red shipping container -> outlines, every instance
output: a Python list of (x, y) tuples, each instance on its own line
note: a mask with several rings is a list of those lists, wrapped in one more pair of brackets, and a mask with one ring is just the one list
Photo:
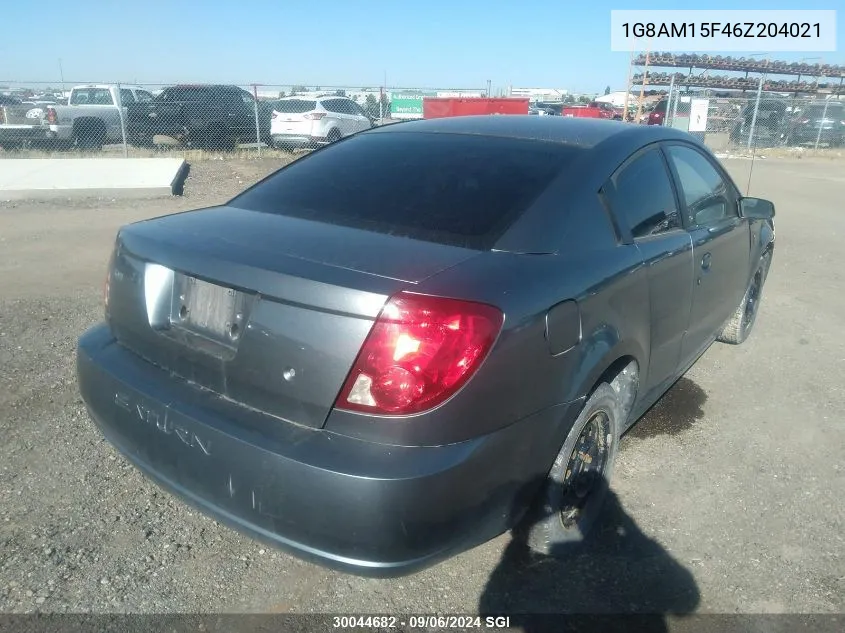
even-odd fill
[(599, 108), (583, 107), (568, 107), (562, 109), (561, 116), (567, 117), (590, 118), (607, 118)]
[(529, 107), (529, 98), (439, 98), (425, 97), (423, 101), (423, 114), (425, 119), (474, 115), (513, 114), (520, 114), (527, 115)]

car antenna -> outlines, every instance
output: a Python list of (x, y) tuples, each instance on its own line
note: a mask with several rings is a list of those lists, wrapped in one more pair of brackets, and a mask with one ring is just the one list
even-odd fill
[(751, 160), (751, 164), (746, 188), (746, 197), (749, 195), (751, 182), (756, 154), (756, 139), (753, 144)]

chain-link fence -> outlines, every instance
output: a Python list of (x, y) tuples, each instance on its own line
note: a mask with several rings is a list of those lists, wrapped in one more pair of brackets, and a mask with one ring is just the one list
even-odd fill
[(739, 154), (749, 154), (761, 149), (786, 148), (803, 148), (815, 150), (845, 145), (845, 97), (821, 95), (813, 97), (762, 92), (747, 93), (729, 97), (715, 97), (682, 89), (671, 89), (667, 95), (653, 101), (645, 107), (640, 119), (641, 123), (665, 125), (688, 131), (716, 151)]
[(321, 86), (256, 84), (244, 85), (217, 85), (195, 84), (161, 85), (121, 83), (107, 84), (75, 84), (71, 87), (32, 83), (0, 85), (0, 150), (0, 157), (42, 157), (47, 153), (65, 156), (88, 155), (95, 151), (117, 156), (148, 156), (166, 152), (239, 152), (259, 156), (277, 151), (315, 148), (370, 127), (422, 116), (423, 96), (482, 96), (486, 91), (473, 89), (401, 89), (378, 86)]
[[(87, 156), (150, 156), (173, 152), (196, 158), (196, 152), (213, 153), (225, 152), (257, 157), (284, 151), (314, 148), (370, 127), (423, 116), (423, 100), (426, 96), (455, 97), (485, 96), (486, 89), (402, 89), (377, 86), (234, 85), (95, 83), (58, 86), (31, 82), (0, 86), (0, 150), (0, 157)], [(779, 147), (816, 149), (842, 146), (845, 141), (845, 95), (801, 96), (770, 92), (758, 81), (758, 91), (748, 90), (729, 97), (670, 85), (668, 94), (650, 96), (642, 103), (632, 99), (629, 120), (671, 126), (691, 132), (716, 151), (744, 153)]]

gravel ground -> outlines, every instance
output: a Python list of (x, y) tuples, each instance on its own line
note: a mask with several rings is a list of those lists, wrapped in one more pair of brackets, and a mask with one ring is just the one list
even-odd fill
[[(830, 265), (845, 233), (841, 204), (845, 181), (840, 162), (771, 160), (755, 162), (751, 192), (774, 199), (778, 212), (778, 245), (761, 313), (750, 341), (740, 347), (715, 345), (624, 439), (613, 485), (615, 493), (595, 538), (560, 562), (526, 559), (504, 536), (419, 574), (394, 580), (363, 579), (325, 570), (268, 548), (215, 523), (150, 484), (103, 440), (87, 417), (76, 389), (74, 346), (79, 333), (99, 320), (103, 271), (116, 229), (129, 221), (222, 202), (282, 163), (276, 160), (209, 161), (193, 166), (184, 197), (164, 200), (36, 202), (0, 203), (0, 561), (0, 612), (376, 612), (380, 613), (642, 611), (661, 614), (706, 613), (838, 613), (845, 607), (845, 483), (843, 405), (845, 298), (841, 268)], [(744, 187), (751, 165), (749, 161), (726, 162)]]

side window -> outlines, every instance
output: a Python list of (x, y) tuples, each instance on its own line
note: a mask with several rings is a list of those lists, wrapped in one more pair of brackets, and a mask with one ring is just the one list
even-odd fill
[(135, 98), (133, 94), (130, 90), (126, 89), (121, 89), (120, 92), (121, 101), (124, 106), (130, 104), (135, 103)]
[(614, 212), (626, 220), (634, 238), (640, 238), (656, 235), (681, 228), (681, 223), (668, 170), (658, 150), (653, 149), (636, 158), (625, 166), (612, 177), (614, 192), (611, 202)]
[(688, 147), (673, 145), (667, 147), (667, 153), (678, 175), (682, 199), (686, 207), (690, 226), (704, 226), (716, 224), (730, 217), (736, 216), (735, 203), (732, 199), (731, 188), (706, 157), (696, 150)]
[(322, 105), (327, 111), (335, 113), (341, 113), (341, 109), (337, 101), (339, 100), (332, 99), (328, 100), (322, 101)]

